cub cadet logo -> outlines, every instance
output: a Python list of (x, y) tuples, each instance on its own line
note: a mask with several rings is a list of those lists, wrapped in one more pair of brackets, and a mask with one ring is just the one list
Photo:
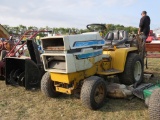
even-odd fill
[(79, 46), (88, 46), (90, 44), (88, 43), (82, 42), (84, 43), (79, 44)]
[(74, 43), (73, 47), (86, 47), (91, 46), (104, 45), (105, 43), (105, 41), (103, 40), (93, 40), (89, 41), (78, 41)]
[(98, 56), (102, 54), (102, 50), (98, 50), (100, 51), (96, 51), (91, 53), (80, 54), (76, 56), (78, 60), (79, 59), (85, 59)]

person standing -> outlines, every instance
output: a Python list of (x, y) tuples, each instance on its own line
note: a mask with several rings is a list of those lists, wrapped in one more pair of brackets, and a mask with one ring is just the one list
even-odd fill
[(142, 18), (140, 20), (138, 34), (139, 34), (143, 32), (143, 40), (147, 41), (146, 40), (149, 34), (150, 30), (150, 17), (148, 16), (146, 11), (142, 11), (141, 16), (142, 14)]
[(142, 11), (141, 16), (142, 14), (142, 18), (140, 20), (138, 34), (144, 33), (142, 35), (142, 41), (140, 42), (141, 44), (139, 49), (140, 53), (140, 56), (142, 60), (142, 64), (143, 70), (144, 72), (144, 60), (146, 52), (145, 47), (146, 40), (149, 34), (150, 30), (150, 17), (148, 16), (146, 11)]

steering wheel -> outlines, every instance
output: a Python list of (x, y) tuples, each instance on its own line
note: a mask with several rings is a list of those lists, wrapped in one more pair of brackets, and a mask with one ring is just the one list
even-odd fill
[(101, 31), (106, 30), (106, 28), (105, 24), (89, 24), (86, 26), (88, 30), (92, 31), (96, 31), (100, 32)]

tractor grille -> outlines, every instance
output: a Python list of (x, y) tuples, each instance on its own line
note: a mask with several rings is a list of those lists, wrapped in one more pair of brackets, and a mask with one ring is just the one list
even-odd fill
[(65, 72), (66, 70), (66, 65), (65, 56), (43, 56), (43, 57), (45, 64), (45, 69), (48, 70), (57, 71), (61, 71)]
[(60, 51), (58, 50), (64, 50), (64, 45), (63, 38), (47, 38), (45, 39), (46, 38), (42, 39), (42, 46), (44, 51), (58, 51), (56, 50)]

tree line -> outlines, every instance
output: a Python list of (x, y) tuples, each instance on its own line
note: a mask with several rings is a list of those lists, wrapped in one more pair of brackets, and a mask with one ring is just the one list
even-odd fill
[[(88, 32), (90, 31), (86, 28), (87, 29), (70, 28), (65, 28), (61, 27), (57, 28), (52, 28), (48, 26), (39, 28), (35, 26), (30, 26), (28, 27), (23, 25), (15, 26), (15, 27), (7, 25), (3, 25), (4, 28), (8, 31), (10, 35), (14, 34), (14, 35), (18, 34), (16, 35), (22, 35), (25, 31), (30, 30), (46, 30), (53, 31), (54, 34), (62, 34), (77, 33), (81, 33)], [(136, 34), (138, 30), (138, 28), (130, 26), (127, 27), (122, 25), (117, 24), (119, 25), (109, 24), (105, 24), (105, 25), (107, 29), (105, 31), (106, 33), (113, 30), (125, 30), (129, 32), (127, 33), (134, 33)]]

